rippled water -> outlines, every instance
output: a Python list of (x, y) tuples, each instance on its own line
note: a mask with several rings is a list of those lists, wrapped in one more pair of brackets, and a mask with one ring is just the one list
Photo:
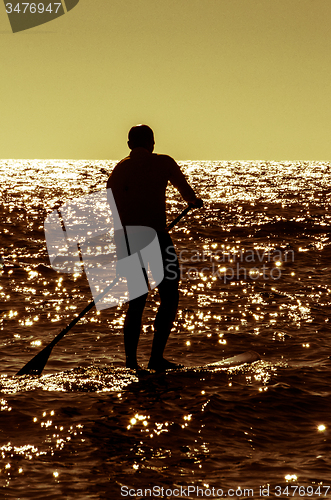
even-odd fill
[[(171, 232), (181, 259), (182, 276), (180, 304), (176, 324), (167, 346), (167, 358), (184, 363), (188, 369), (156, 376), (146, 374), (140, 377), (125, 369), (122, 330), (126, 306), (99, 311), (92, 310), (56, 345), (41, 377), (14, 377), (18, 370), (57, 335), (92, 298), (85, 275), (58, 274), (50, 268), (42, 225), (48, 212), (70, 199), (105, 188), (107, 175), (116, 163), (103, 161), (14, 161), (1, 161), (1, 229), (0, 252), (4, 265), (0, 271), (0, 345), (1, 359), (0, 434), (2, 498), (21, 499), (106, 499), (129, 498), (159, 498), (162, 494), (149, 494), (148, 488), (164, 487), (164, 497), (175, 498), (177, 488), (184, 487), (185, 498), (198, 498), (191, 488), (199, 487), (211, 497), (221, 498), (220, 489), (232, 488), (241, 496), (237, 487), (254, 489), (254, 498), (261, 498), (260, 487), (269, 488), (269, 497), (280, 497), (277, 485), (281, 486), (282, 497), (331, 498), (330, 457), (330, 399), (331, 345), (329, 319), (331, 286), (330, 216), (331, 176), (330, 163), (294, 162), (186, 162), (181, 164), (196, 192), (205, 200), (205, 209), (192, 211)], [(139, 360), (145, 367), (149, 357), (158, 298), (155, 290), (149, 295), (139, 347)], [(262, 361), (227, 370), (193, 368), (249, 350), (258, 351)], [(169, 222), (185, 207), (177, 192), (169, 187)]]

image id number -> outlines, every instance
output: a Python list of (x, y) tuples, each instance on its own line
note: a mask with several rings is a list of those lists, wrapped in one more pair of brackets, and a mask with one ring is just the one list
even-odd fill
[(33, 14), (36, 13), (40, 13), (40, 14), (48, 12), (49, 13), (53, 13), (53, 11), (56, 15), (58, 11), (62, 5), (61, 3), (49, 3), (46, 7), (43, 3), (39, 3), (21, 2), (23, 3), (18, 3), (14, 6), (11, 2), (6, 4), (6, 10), (7, 14), (16, 13), (24, 13), (22, 14), (29, 13)]
[(317, 488), (312, 486), (296, 486), (293, 485), (283, 488), (280, 486), (275, 486), (275, 497), (284, 496), (292, 496), (297, 495), (303, 497), (308, 497), (313, 495), (323, 496), (325, 497), (330, 489), (330, 486), (318, 486)]

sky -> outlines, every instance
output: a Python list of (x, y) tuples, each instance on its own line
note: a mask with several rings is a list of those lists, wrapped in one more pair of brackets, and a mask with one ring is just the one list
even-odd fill
[(331, 161), (331, 0), (80, 0), (77, 6), (64, 15), (48, 23), (17, 33), (12, 33), (4, 4), (0, 6), (0, 88), (1, 92), (0, 159), (101, 159), (118, 160), (128, 154), (127, 135), (130, 126), (146, 122), (155, 132), (155, 152), (168, 154), (178, 160), (304, 160)]

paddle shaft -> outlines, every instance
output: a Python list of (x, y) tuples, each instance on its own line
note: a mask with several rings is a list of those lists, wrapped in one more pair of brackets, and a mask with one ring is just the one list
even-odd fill
[(171, 229), (193, 208), (193, 205), (189, 204), (171, 223), (167, 226), (167, 230), (169, 231)]
[(95, 299), (91, 301), (77, 317), (73, 319), (69, 325), (57, 335), (54, 339), (49, 345), (50, 346), (54, 347), (54, 345), (56, 345), (58, 341), (62, 339), (67, 332), (74, 326), (75, 326), (78, 321), (98, 302), (104, 297), (119, 280), (119, 277), (116, 277)]
[[(120, 278), (116, 277), (101, 293), (84, 308), (79, 315), (75, 318), (41, 351), (33, 358), (20, 370), (15, 374), (18, 375), (35, 374), (40, 375), (42, 372), (48, 360), (50, 354), (53, 348), (68, 332), (72, 327), (76, 325), (79, 320), (98, 302), (110, 291), (112, 287), (116, 285)], [(167, 230), (169, 230), (177, 224), (189, 211), (194, 206), (188, 205), (174, 221), (167, 226)]]
[(41, 374), (47, 362), (53, 348), (66, 334), (72, 327), (76, 325), (79, 320), (100, 300), (107, 294), (114, 285), (118, 282), (119, 278), (115, 278), (110, 285), (107, 286), (105, 290), (98, 295), (95, 300), (92, 300), (77, 317), (72, 320), (69, 325), (62, 330), (48, 345), (26, 364), (16, 375), (36, 374), (39, 375)]

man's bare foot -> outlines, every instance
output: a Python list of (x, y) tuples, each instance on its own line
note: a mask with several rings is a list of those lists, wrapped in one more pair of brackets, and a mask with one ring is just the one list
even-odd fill
[(166, 370), (176, 369), (183, 368), (183, 365), (177, 364), (169, 361), (163, 358), (159, 359), (150, 359), (148, 366), (148, 369), (150, 369), (154, 370), (158, 372), (162, 372)]
[(128, 368), (134, 370), (142, 370), (142, 369), (138, 364), (136, 360), (131, 360), (127, 359), (126, 362), (126, 368)]

